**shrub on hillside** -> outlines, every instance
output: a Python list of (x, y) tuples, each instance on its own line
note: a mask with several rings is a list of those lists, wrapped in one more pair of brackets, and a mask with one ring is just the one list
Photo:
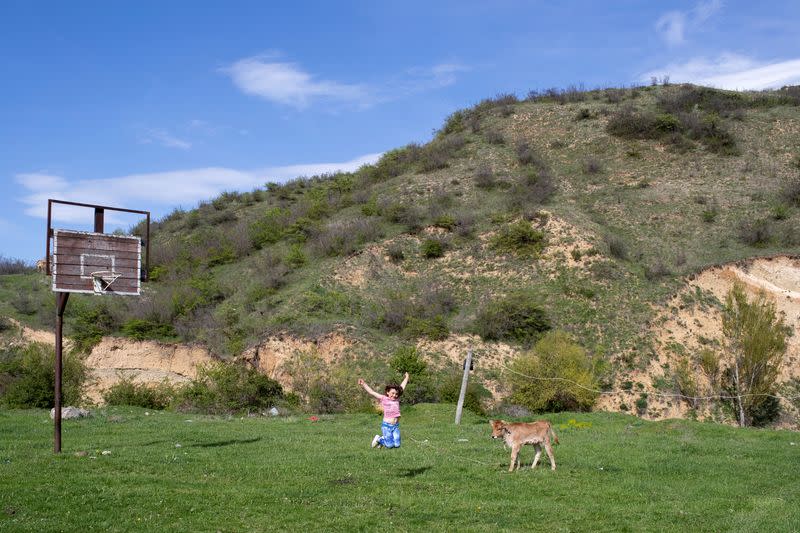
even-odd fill
[(407, 371), (410, 377), (409, 383), (403, 393), (403, 401), (410, 404), (426, 402), (435, 402), (439, 399), (434, 381), (427, 364), (422, 359), (415, 346), (402, 346), (395, 351), (389, 363), (397, 377), (395, 381), (400, 382), (400, 377)]
[(103, 400), (108, 405), (118, 405), (131, 406), (161, 410), (166, 409), (174, 401), (175, 393), (175, 388), (167, 381), (155, 385), (144, 383), (134, 383), (132, 377), (126, 376), (103, 392)]
[(270, 407), (283, 398), (283, 390), (278, 382), (250, 367), (244, 365), (217, 361), (198, 367), (197, 377), (178, 389), (176, 401), (179, 410), (217, 414), (251, 410), (258, 410)]
[(441, 315), (437, 315), (428, 318), (412, 316), (408, 318), (404, 332), (413, 337), (425, 337), (432, 340), (443, 340), (447, 338), (449, 334), (449, 330), (446, 318)]
[(518, 162), (522, 165), (541, 169), (548, 166), (540, 154), (526, 142), (519, 142), (516, 147), (516, 154)]
[(763, 247), (768, 245), (773, 239), (774, 235), (774, 231), (772, 222), (766, 219), (752, 221), (746, 220), (741, 222), (738, 229), (738, 236), (740, 241), (752, 247)]
[(488, 165), (482, 165), (475, 170), (474, 181), (476, 187), (487, 190), (494, 188), (497, 184), (497, 180), (493, 171)]
[[(456, 369), (444, 375), (440, 382), (438, 394), (441, 402), (457, 404), (460, 394), (463, 377), (463, 369)], [(483, 400), (491, 396), (491, 394), (481, 383), (474, 379), (468, 381), (467, 388), (465, 392), (463, 407), (468, 410), (479, 415), (484, 415)]]
[(793, 178), (786, 182), (781, 189), (780, 195), (788, 204), (796, 207), (800, 207), (800, 178)]
[(165, 341), (174, 340), (177, 334), (174, 328), (171, 324), (166, 324), (155, 322), (151, 320), (141, 319), (129, 319), (122, 327), (122, 334), (133, 339), (138, 340), (152, 339)]
[(111, 333), (117, 326), (106, 302), (95, 303), (89, 303), (85, 301), (77, 300), (67, 312), (74, 318), (72, 323), (70, 337), (74, 344), (75, 349), (88, 354), (95, 345), (99, 343), (103, 336)]
[(526, 345), (534, 344), (546, 331), (551, 329), (551, 323), (544, 310), (537, 302), (535, 297), (527, 292), (516, 292), (498, 300), (493, 300), (484, 305), (477, 315), (474, 325), (475, 332), (486, 340), (504, 340), (517, 342)]
[(492, 248), (503, 253), (511, 253), (523, 256), (535, 256), (539, 255), (546, 245), (546, 241), (544, 233), (533, 228), (530, 223), (525, 220), (520, 220), (511, 224), (502, 227), (494, 237), (491, 242)]
[(351, 254), (367, 243), (375, 241), (384, 235), (380, 225), (365, 218), (356, 218), (349, 220), (330, 222), (313, 235), (310, 243), (311, 251), (320, 256), (343, 256)]
[(513, 362), (510, 377), (512, 385), (512, 401), (536, 412), (581, 411), (590, 411), (597, 396), (598, 380), (592, 363), (585, 350), (566, 333), (561, 331), (551, 331), (536, 343), (531, 352), (518, 356)]
[(17, 274), (31, 272), (35, 270), (33, 266), (20, 259), (7, 258), (0, 254), (0, 275)]
[(512, 182), (508, 190), (506, 200), (508, 207), (511, 211), (526, 213), (549, 201), (557, 190), (554, 176), (549, 168), (530, 168), (525, 171)]
[(424, 258), (430, 259), (439, 258), (443, 256), (447, 246), (443, 240), (436, 238), (427, 238), (420, 244), (420, 252)]
[(609, 253), (614, 257), (618, 259), (625, 260), (628, 258), (628, 250), (624, 240), (616, 235), (605, 235), (605, 241), (609, 249)]
[(654, 139), (660, 137), (664, 132), (658, 129), (656, 117), (655, 113), (637, 110), (633, 105), (625, 105), (609, 117), (606, 129), (609, 134), (626, 139)]
[(447, 317), (457, 310), (457, 303), (450, 288), (429, 280), (414, 280), (407, 283), (382, 285), (380, 291), (361, 309), (363, 321), (370, 326), (377, 327), (389, 333), (405, 333), (412, 336), (433, 336), (439, 338), (447, 334)]
[[(55, 359), (54, 349), (50, 346), (38, 343), (32, 343), (26, 346), (0, 350), (0, 404), (10, 408), (49, 408), (54, 405)], [(87, 378), (87, 370), (80, 356), (75, 352), (65, 353), (62, 362), (62, 405), (78, 405), (82, 398), (84, 384)]]
[(484, 137), (486, 141), (490, 144), (497, 145), (501, 145), (505, 144), (505, 138), (503, 134), (499, 130), (495, 129), (487, 129), (484, 133)]
[(601, 172), (603, 168), (602, 163), (597, 157), (593, 156), (589, 156), (582, 161), (582, 169), (584, 173), (588, 175), (592, 175), (597, 174)]

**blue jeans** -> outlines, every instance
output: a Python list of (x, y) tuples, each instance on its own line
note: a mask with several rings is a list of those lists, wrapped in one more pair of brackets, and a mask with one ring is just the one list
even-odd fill
[(399, 423), (395, 424), (391, 424), (384, 421), (381, 425), (382, 436), (378, 443), (387, 448), (395, 448), (400, 447), (401, 441)]

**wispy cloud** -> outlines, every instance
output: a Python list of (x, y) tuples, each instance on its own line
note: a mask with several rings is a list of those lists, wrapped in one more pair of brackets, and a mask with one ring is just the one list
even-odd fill
[(662, 15), (657, 21), (655, 25), (656, 30), (667, 44), (671, 46), (677, 46), (685, 43), (687, 39), (686, 34), (688, 30), (697, 30), (709, 19), (722, 8), (722, 4), (721, 0), (707, 0), (699, 2), (693, 9), (686, 11), (670, 11)]
[(444, 63), (429, 67), (417, 67), (410, 69), (386, 83), (378, 92), (382, 94), (380, 101), (388, 101), (407, 96), (441, 88), (455, 84), (459, 73), (469, 71), (469, 67), (453, 63)]
[(269, 56), (260, 56), (242, 59), (221, 71), (230, 77), (236, 87), (246, 94), (254, 95), (269, 101), (303, 110), (320, 101), (332, 102), (354, 106), (362, 109), (370, 107), (382, 102), (390, 101), (410, 95), (451, 85), (456, 83), (458, 73), (469, 70), (466, 66), (453, 63), (445, 63), (429, 67), (416, 67), (380, 83), (367, 84), (363, 83), (349, 84), (336, 81), (320, 79), (294, 63), (276, 61), (274, 54)]
[(308, 107), (313, 100), (324, 99), (345, 102), (357, 102), (368, 96), (365, 86), (317, 79), (294, 63), (273, 62), (261, 57), (253, 57), (240, 60), (222, 71), (229, 75), (236, 86), (245, 93), (253, 95), (278, 103), (301, 109)]
[[(166, 172), (130, 175), (112, 178), (91, 180), (71, 180), (65, 177), (42, 173), (19, 174), (14, 177), (16, 181), (25, 191), (19, 199), (25, 206), (26, 215), (42, 218), (46, 217), (47, 200), (51, 198), (63, 200), (152, 211), (154, 217), (165, 213), (175, 207), (196, 205), (200, 201), (210, 200), (225, 191), (247, 191), (257, 187), (262, 187), (268, 182), (282, 182), (301, 176), (309, 176), (341, 171), (353, 171), (366, 164), (374, 163), (382, 154), (368, 154), (345, 162), (306, 164), (262, 168), (250, 171), (216, 167), (181, 170)], [(85, 220), (85, 210), (64, 208), (54, 215), (63, 222), (77, 222)], [(114, 214), (110, 214), (109, 223), (118, 223)]]
[(178, 138), (162, 129), (149, 129), (142, 137), (140, 141), (145, 144), (156, 143), (169, 148), (177, 148), (183, 150), (189, 150), (192, 146), (191, 142)]
[(730, 53), (725, 53), (714, 59), (700, 57), (691, 59), (683, 63), (673, 63), (641, 75), (641, 81), (667, 77), (673, 82), (685, 82), (725, 89), (740, 90), (757, 90), (780, 87), (786, 85), (800, 84), (800, 59), (795, 59), (776, 62), (759, 62), (747, 57)]

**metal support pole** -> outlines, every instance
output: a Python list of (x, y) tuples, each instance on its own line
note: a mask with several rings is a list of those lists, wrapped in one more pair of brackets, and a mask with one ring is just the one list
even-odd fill
[(470, 348), (467, 353), (467, 357), (464, 364), (464, 375), (463, 373), (461, 388), (457, 405), (455, 420), (455, 424), (459, 425), (460, 423), (463, 407), (467, 386), (469, 372), (472, 366), (472, 351)]
[(99, 233), (103, 233), (104, 229), (104, 209), (99, 207), (95, 207), (94, 218), (94, 232)]
[(63, 346), (63, 318), (64, 312), (69, 296), (69, 292), (57, 292), (56, 299), (57, 313), (55, 331), (55, 377), (54, 400), (54, 453), (61, 453), (61, 428), (62, 378), (63, 360), (62, 356)]

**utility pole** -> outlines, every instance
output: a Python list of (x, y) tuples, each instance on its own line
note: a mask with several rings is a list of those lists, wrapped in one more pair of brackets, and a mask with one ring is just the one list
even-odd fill
[(464, 364), (464, 372), (463, 374), (461, 388), (459, 396), (455, 418), (455, 424), (459, 425), (460, 423), (467, 386), (469, 373), (472, 368), (472, 349), (469, 349)]

